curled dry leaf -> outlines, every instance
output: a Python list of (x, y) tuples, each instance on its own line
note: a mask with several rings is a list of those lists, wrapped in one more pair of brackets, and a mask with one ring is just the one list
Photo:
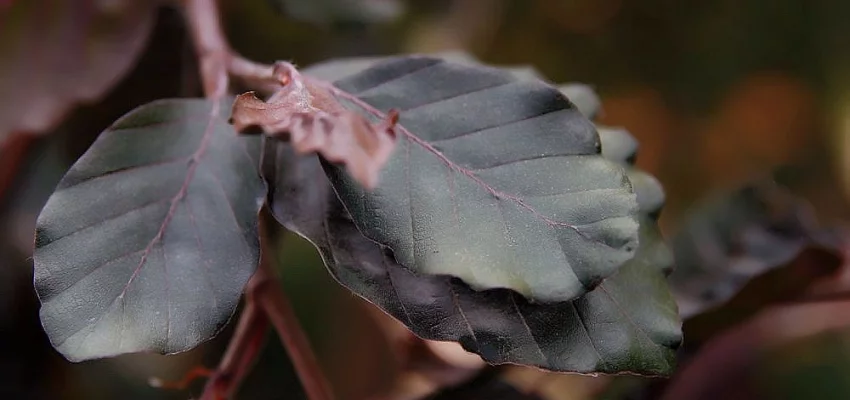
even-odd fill
[(343, 107), (326, 89), (312, 85), (302, 77), (290, 63), (280, 62), (275, 65), (274, 76), (283, 87), (266, 101), (257, 98), (252, 91), (238, 96), (234, 104), (231, 120), (237, 130), (242, 131), (255, 125), (272, 137), (286, 137), (298, 153), (318, 153), (330, 162), (345, 164), (353, 178), (368, 188), (376, 187), (381, 168), (388, 162), (395, 145), (395, 126), (398, 120), (398, 113), (392, 110), (384, 121), (374, 124), (361, 115)]

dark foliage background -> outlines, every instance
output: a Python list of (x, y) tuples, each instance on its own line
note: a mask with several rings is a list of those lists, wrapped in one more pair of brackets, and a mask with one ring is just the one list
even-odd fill
[[(339, 8), (345, 1), (318, 1), (309, 9), (293, 9), (287, 0), (222, 1), (222, 10), (231, 43), (240, 53), (259, 61), (290, 60), (302, 66), (333, 57), (465, 49), (490, 64), (531, 64), (554, 82), (580, 81), (592, 84), (603, 97), (601, 124), (626, 127), (640, 142), (637, 166), (657, 176), (666, 188), (668, 201), (660, 222), (668, 238), (683, 229), (704, 200), (720, 197), (749, 182), (775, 177), (794, 195), (814, 205), (806, 212), (837, 231), (830, 243), (842, 247), (850, 186), (850, 57), (850, 3), (843, 0), (603, 0), (537, 1), (517, 0), (364, 1), (360, 8)], [(199, 91), (193, 53), (179, 12), (163, 8), (139, 62), (119, 83), (95, 103), (77, 107), (51, 133), (35, 138), (16, 136), (0, 147), (0, 397), (23, 399), (186, 399), (188, 392), (157, 390), (146, 385), (149, 377), (177, 379), (195, 364), (215, 365), (227, 341), (229, 332), (195, 350), (176, 356), (134, 355), (77, 364), (66, 363), (50, 346), (38, 323), (38, 303), (32, 290), (30, 253), (35, 218), (61, 175), (105, 127), (131, 108), (159, 98), (197, 95)], [(779, 298), (716, 332), (712, 323), (702, 323), (716, 340), (685, 348), (695, 354), (683, 359), (682, 373), (674, 379), (667, 398), (850, 399), (850, 388), (843, 377), (850, 375), (850, 296), (833, 295), (850, 289), (850, 275), (842, 269), (826, 278), (811, 279), (801, 291), (829, 298), (825, 301), (789, 300), (776, 294), (785, 286), (771, 283), (754, 288), (762, 298)], [(383, 325), (370, 306), (332, 281), (312, 247), (292, 235), (280, 238), (282, 280), (341, 399), (359, 399), (395, 386), (397, 365)], [(643, 388), (641, 379), (547, 375), (509, 367), (503, 380), (517, 387), (536, 387), (536, 395), (551, 400), (602, 398), (656, 398), (663, 395)], [(260, 362), (242, 389), (242, 399), (300, 398), (300, 387), (278, 342), (270, 339)], [(714, 220), (768, 225), (753, 207), (718, 216)], [(699, 362), (701, 354), (732, 355), (721, 365), (737, 373), (719, 375), (710, 362)], [(406, 382), (411, 393), (422, 390), (423, 382)], [(762, 254), (773, 255), (783, 249), (777, 248), (761, 247)]]

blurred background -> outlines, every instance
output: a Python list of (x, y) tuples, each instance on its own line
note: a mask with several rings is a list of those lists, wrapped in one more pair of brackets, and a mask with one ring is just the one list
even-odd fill
[[(850, 278), (841, 262), (809, 257), (806, 249), (820, 246), (843, 258), (850, 192), (850, 1), (838, 0), (222, 0), (220, 8), (229, 39), (235, 50), (256, 61), (290, 60), (301, 66), (336, 57), (464, 50), (491, 64), (532, 66), (553, 83), (580, 82), (592, 85), (603, 99), (599, 124), (627, 128), (640, 142), (637, 165), (661, 179), (668, 197), (660, 223), (681, 262), (672, 279), (675, 291), (695, 314), (712, 308), (685, 331), (697, 339), (684, 345), (680, 373), (667, 383), (649, 379), (550, 375), (514, 367), (499, 371), (517, 392), (543, 399), (716, 399), (850, 399), (850, 293)], [(0, 237), (0, 397), (16, 399), (186, 399), (199, 393), (200, 382), (181, 392), (150, 388), (149, 377), (176, 380), (195, 365), (215, 366), (231, 332), (179, 356), (132, 355), (71, 365), (52, 349), (40, 327), (30, 259), (35, 218), (61, 176), (107, 125), (134, 107), (159, 98), (197, 96), (199, 89), (193, 52), (180, 12), (171, 8), (138, 11), (129, 1), (0, 0)], [(284, 285), (341, 400), (376, 398), (395, 389), (419, 397), (435, 385), (402, 371), (392, 345), (392, 323), (333, 281), (312, 248), (293, 235), (282, 235), (279, 265)], [(53, 34), (62, 35), (66, 19), (78, 18), (75, 7), (94, 7), (102, 23), (96, 31), (122, 38), (113, 50), (124, 55), (108, 86), (79, 97), (80, 103), (38, 118), (41, 124), (15, 126), (6, 120), (20, 116), (15, 104), (38, 95), (56, 100), (83, 63), (46, 54)], [(239, 393), (242, 399), (299, 399), (304, 397), (284, 351), (271, 336), (261, 359)], [(756, 300), (736, 308), (717, 306), (743, 289)], [(773, 270), (785, 273), (758, 286), (746, 283)], [(757, 246), (747, 239), (754, 228), (768, 233)], [(773, 257), (793, 242), (794, 253)], [(121, 24), (133, 24), (133, 33), (122, 32)], [(708, 254), (696, 249), (715, 244)], [(20, 87), (24, 75), (31, 86)]]

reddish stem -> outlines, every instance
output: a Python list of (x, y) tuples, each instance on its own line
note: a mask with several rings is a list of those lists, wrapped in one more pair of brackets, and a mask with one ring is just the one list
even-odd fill
[(205, 95), (212, 100), (218, 100), (226, 95), (228, 87), (228, 62), (231, 52), (222, 30), (216, 0), (184, 0), (185, 13), (197, 56), (199, 60), (201, 77)]
[(262, 251), (265, 255), (255, 276), (257, 280), (257, 294), (256, 301), (265, 312), (279, 336), (284, 347), (287, 351), (294, 368), (302, 384), (308, 399), (313, 400), (333, 400), (334, 396), (329, 384), (322, 371), (306, 335), (301, 326), (288, 298), (277, 280), (272, 266), (273, 254), (268, 242), (268, 231), (264, 228), (267, 212), (262, 215), (260, 220), (261, 242)]
[(256, 293), (255, 289), (258, 277), (255, 275), (249, 283), (246, 292), (246, 304), (227, 349), (217, 369), (212, 375), (206, 384), (200, 400), (222, 400), (233, 396), (259, 355), (264, 339), (269, 327), (269, 321), (265, 314), (257, 305), (255, 297)]

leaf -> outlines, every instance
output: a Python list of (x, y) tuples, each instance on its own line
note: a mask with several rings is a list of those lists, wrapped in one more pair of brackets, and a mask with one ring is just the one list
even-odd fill
[[(669, 374), (672, 370), (676, 349), (681, 341), (681, 325), (674, 300), (666, 288), (666, 275), (672, 266), (672, 257), (659, 237), (657, 226), (649, 215), (657, 215), (663, 201), (663, 192), (655, 179), (637, 170), (631, 170), (642, 211), (641, 246), (637, 256), (587, 296), (574, 301), (551, 304), (530, 304), (521, 296), (506, 290), (474, 291), (458, 280), (445, 276), (417, 276), (395, 262), (391, 252), (362, 236), (344, 208), (328, 185), (317, 185), (321, 174), (318, 162), (313, 158), (298, 157), (287, 145), (270, 140), (266, 145), (264, 173), (270, 185), (270, 203), (277, 218), (288, 228), (302, 235), (316, 245), (333, 276), (342, 284), (398, 319), (419, 336), (426, 339), (458, 341), (468, 350), (479, 354), (491, 364), (512, 363), (530, 365), (557, 371), (586, 372), (627, 372), (652, 375)], [(617, 144), (617, 139), (603, 138), (603, 143)], [(631, 160), (635, 159), (633, 154), (623, 158)]]
[(34, 255), (36, 291), (42, 303), (41, 320), (52, 344), (69, 360), (76, 361), (142, 351), (173, 353), (187, 350), (217, 334), (233, 313), (244, 286), (258, 264), (257, 214), (266, 192), (246, 139), (239, 137), (218, 111), (225, 105), (210, 101), (181, 99), (157, 101), (133, 110), (104, 132), (63, 178), (38, 218)]
[(50, 129), (75, 103), (93, 101), (102, 95), (128, 72), (143, 49), (153, 25), (157, 1), (102, 1), (26, 0), (13, 2), (10, 7), (0, 7), (0, 92), (8, 99), (0, 110), (0, 144), (12, 131), (40, 132)]
[(627, 130), (608, 127), (597, 127), (605, 157), (611, 160), (621, 163), (630, 164), (634, 163), (638, 148), (638, 142)]
[[(467, 350), (477, 353), (491, 364), (510, 363), (532, 365), (556, 371), (657, 374), (668, 374), (672, 371), (675, 351), (681, 341), (681, 325), (673, 299), (666, 287), (666, 279), (672, 260), (670, 253), (659, 239), (657, 226), (650, 216), (657, 215), (664, 197), (656, 179), (632, 169), (638, 200), (647, 216), (641, 217), (641, 247), (637, 256), (590, 294), (578, 300), (549, 304), (532, 304), (516, 293), (501, 289), (478, 292), (457, 279), (446, 276), (416, 275), (397, 263), (390, 251), (363, 236), (328, 184), (318, 185), (323, 180), (318, 161), (311, 157), (298, 157), (288, 145), (270, 139), (266, 144), (263, 169), (265, 178), (270, 185), (269, 202), (277, 219), (289, 229), (299, 233), (316, 245), (332, 274), (340, 283), (393, 316), (422, 338), (433, 340), (459, 341)], [(345, 74), (349, 69), (341, 62), (323, 63), (325, 76), (332, 79), (334, 73)]]
[(321, 25), (326, 25), (338, 22), (355, 22), (373, 24), (393, 21), (401, 16), (405, 10), (405, 4), (397, 0), (314, 0), (310, 1), (294, 0), (269, 0), (273, 5), (290, 18), (310, 22)]
[(486, 67), (455, 64), (431, 57), (400, 57), (381, 62), (364, 71), (336, 82), (335, 87), (325, 87), (351, 108), (377, 119), (385, 118), (387, 109), (401, 108), (397, 147), (374, 189), (365, 190), (333, 164), (325, 167), (336, 192), (362, 234), (391, 250), (399, 263), (417, 275), (449, 275), (459, 278), (474, 289), (508, 288), (534, 301), (556, 302), (574, 299), (592, 289), (635, 255), (638, 240), (637, 207), (634, 193), (622, 168), (600, 156), (600, 140), (592, 125), (556, 89), (538, 80), (519, 80), (509, 72)]
[(559, 88), (576, 106), (582, 114), (591, 119), (595, 119), (598, 115), (601, 108), (601, 100), (591, 87), (587, 85), (575, 83), (563, 85)]
[(810, 207), (773, 181), (766, 180), (749, 184), (731, 193), (706, 200), (694, 210), (672, 240), (677, 262), (677, 271), (672, 276), (672, 284), (684, 315), (688, 317), (720, 304), (731, 298), (752, 278), (775, 268), (789, 265), (804, 250), (812, 246), (835, 248), (817, 227)]
[(264, 171), (271, 188), (270, 203), (276, 216), (287, 228), (300, 234), (317, 246), (329, 270), (339, 282), (398, 319), (419, 336), (426, 339), (458, 341), (469, 351), (479, 354), (490, 364), (512, 363), (530, 365), (557, 371), (662, 374), (671, 373), (674, 351), (681, 339), (675, 304), (666, 289), (663, 268), (654, 264), (660, 242), (653, 242), (657, 229), (645, 228), (640, 254), (594, 291), (575, 301), (550, 304), (532, 304), (516, 293), (502, 289), (476, 292), (458, 280), (445, 276), (417, 276), (395, 262), (390, 252), (361, 235), (329, 186), (317, 184), (323, 180), (319, 162), (313, 157), (298, 157), (286, 144), (269, 140), (266, 149)]
[(319, 88), (308, 89), (295, 67), (288, 63), (277, 63), (274, 73), (285, 85), (266, 102), (259, 99), (251, 92), (238, 96), (234, 104), (231, 120), (238, 132), (257, 125), (269, 135), (277, 137), (286, 135), (296, 151), (302, 154), (317, 152), (331, 162), (345, 164), (354, 179), (368, 188), (376, 187), (380, 171), (391, 155), (395, 144), (394, 126), (399, 115), (391, 112), (383, 122), (373, 125), (362, 116), (343, 107), (329, 93), (325, 93)]

